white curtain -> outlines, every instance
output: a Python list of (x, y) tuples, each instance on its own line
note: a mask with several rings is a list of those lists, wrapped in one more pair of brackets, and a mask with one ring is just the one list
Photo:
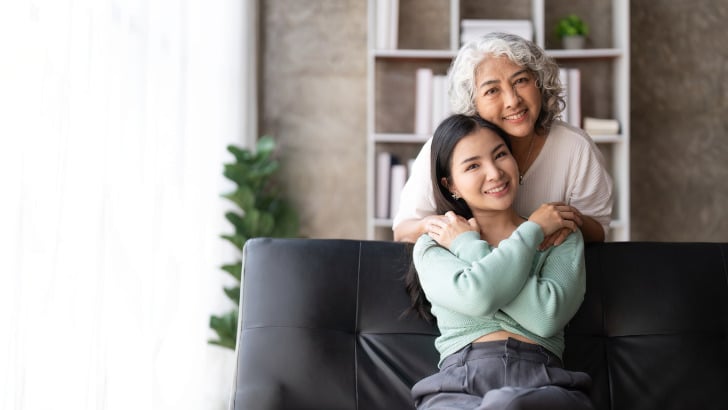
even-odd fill
[(0, 409), (216, 409), (227, 407), (234, 359), (232, 351), (206, 344), (214, 334), (208, 327), (209, 316), (231, 308), (221, 289), (231, 281), (218, 266), (238, 258), (238, 251), (218, 236), (232, 229), (222, 216), (229, 205), (219, 195), (232, 188), (222, 176), (222, 164), (232, 158), (225, 148), (230, 143), (245, 145), (246, 118), (255, 117), (255, 98), (245, 98), (255, 54), (249, 52), (250, 40), (243, 38), (255, 20), (248, 0), (12, 0), (0, 6)]

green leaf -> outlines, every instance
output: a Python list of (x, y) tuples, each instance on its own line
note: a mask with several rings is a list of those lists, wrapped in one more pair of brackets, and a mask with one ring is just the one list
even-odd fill
[(249, 237), (238, 235), (228, 235), (222, 234), (221, 238), (225, 239), (232, 243), (238, 250), (242, 251), (243, 248), (245, 243), (249, 238)]
[(253, 190), (248, 186), (243, 185), (238, 187), (235, 191), (227, 194), (224, 194), (223, 197), (227, 198), (237, 205), (241, 210), (245, 210), (254, 207), (255, 201), (255, 194)]
[(242, 216), (237, 213), (232, 211), (225, 212), (225, 218), (234, 226), (236, 234), (245, 234), (246, 224), (245, 219), (248, 219), (248, 214)]
[(208, 340), (208, 343), (218, 345), (232, 349), (235, 349), (237, 334), (238, 314), (238, 310), (232, 310), (221, 316), (212, 315), (210, 318), (209, 327), (215, 331), (218, 337), (218, 340)]
[(248, 184), (250, 179), (250, 167), (245, 164), (236, 163), (234, 164), (225, 164), (224, 167), (223, 175), (228, 179), (235, 183), (239, 186)]
[(577, 15), (572, 13), (565, 17), (559, 20), (555, 28), (556, 34), (561, 37), (568, 36), (577, 35), (581, 35), (586, 36), (589, 32), (589, 28), (587, 24)]
[(247, 210), (240, 227), (238, 233), (243, 233), (250, 237), (254, 237), (259, 236), (259, 228), (261, 213), (258, 209), (253, 208), (248, 210)]
[(267, 237), (271, 235), (275, 227), (275, 220), (272, 214), (268, 212), (260, 212), (257, 229), (257, 236), (262, 236)]
[(236, 286), (232, 287), (225, 287), (224, 290), (225, 293), (231, 301), (232, 301), (237, 305), (239, 304), (240, 298), (240, 286)]
[(252, 157), (252, 153), (248, 149), (244, 149), (233, 145), (228, 145), (227, 150), (235, 156), (237, 162), (245, 162), (249, 161)]
[(259, 154), (263, 153), (268, 154), (272, 153), (275, 149), (276, 145), (274, 139), (270, 136), (263, 136), (259, 138), (256, 144), (256, 152)]
[(242, 262), (243, 261), (239, 260), (236, 263), (232, 264), (226, 264), (222, 266), (221, 265), (221, 269), (227, 272), (233, 277), (239, 281), (241, 280), (242, 270)]
[(275, 227), (271, 234), (272, 237), (294, 237), (298, 234), (299, 222), (298, 214), (294, 208), (285, 203), (281, 203), (277, 209)]
[(275, 173), (280, 167), (280, 165), (277, 161), (272, 160), (268, 161), (257, 163), (250, 167), (250, 177), (259, 180), (263, 180)]

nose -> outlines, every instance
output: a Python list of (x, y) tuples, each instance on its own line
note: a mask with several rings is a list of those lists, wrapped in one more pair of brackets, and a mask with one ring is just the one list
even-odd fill
[(520, 94), (519, 96), (518, 92), (515, 87), (506, 87), (505, 91), (506, 107), (513, 107), (518, 105), (521, 99)]
[(495, 181), (500, 180), (503, 174), (503, 170), (494, 162), (491, 161), (483, 165), (482, 168), (485, 175), (486, 180), (491, 181)]

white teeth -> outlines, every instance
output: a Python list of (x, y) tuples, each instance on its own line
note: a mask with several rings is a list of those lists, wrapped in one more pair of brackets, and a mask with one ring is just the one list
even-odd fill
[(525, 115), (525, 111), (523, 111), (514, 115), (503, 117), (507, 120), (515, 120), (520, 118), (524, 116)]
[(489, 190), (488, 190), (485, 192), (491, 194), (493, 193), (497, 193), (503, 191), (506, 187), (506, 185), (502, 185), (502, 186)]

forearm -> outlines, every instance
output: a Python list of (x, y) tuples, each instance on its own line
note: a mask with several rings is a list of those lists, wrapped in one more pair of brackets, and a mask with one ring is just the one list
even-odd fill
[(585, 242), (605, 242), (605, 232), (603, 226), (599, 222), (592, 218), (586, 215), (582, 215), (582, 220), (583, 222), (580, 228)]
[(420, 236), (426, 233), (426, 224), (424, 223), (424, 219), (409, 219), (401, 222), (393, 229), (394, 241), (415, 243)]
[(562, 245), (550, 249), (539, 273), (530, 277), (516, 298), (501, 309), (528, 331), (542, 337), (550, 337), (562, 330), (578, 309), (583, 299), (585, 288), (585, 278), (584, 247), (580, 232), (576, 231)]

